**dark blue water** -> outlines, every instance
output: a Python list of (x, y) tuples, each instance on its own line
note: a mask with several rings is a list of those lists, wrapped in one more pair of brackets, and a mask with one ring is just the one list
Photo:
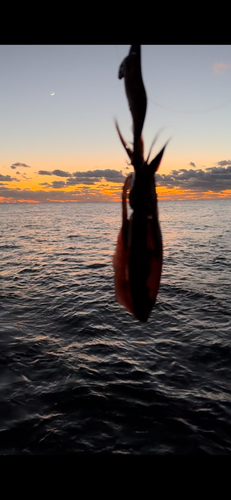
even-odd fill
[(0, 204), (0, 454), (60, 454), (83, 453), (172, 454), (231, 454), (231, 200), (204, 200), (199, 201), (159, 202), (160, 218), (164, 243), (164, 263), (161, 285), (156, 306), (147, 324), (141, 324), (118, 305), (114, 298), (112, 257), (121, 220), (121, 204)]

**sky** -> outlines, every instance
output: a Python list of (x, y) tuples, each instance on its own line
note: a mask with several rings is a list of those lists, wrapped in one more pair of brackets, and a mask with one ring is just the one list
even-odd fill
[[(116, 117), (125, 140), (132, 142), (132, 120), (125, 93), (124, 80), (118, 80), (118, 71), (120, 64), (129, 51), (130, 45), (0, 45), (0, 202), (13, 203), (17, 202), (98, 201), (120, 201), (123, 182), (132, 169), (116, 131), (114, 121)], [(231, 198), (231, 45), (142, 45), (141, 50), (143, 78), (148, 100), (143, 133), (146, 156), (156, 132), (160, 131), (150, 159), (158, 153), (165, 143), (170, 138), (156, 177), (158, 199), (168, 200), (214, 198)]]

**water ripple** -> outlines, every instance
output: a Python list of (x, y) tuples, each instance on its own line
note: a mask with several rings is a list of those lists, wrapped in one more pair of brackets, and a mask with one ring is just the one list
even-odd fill
[(33, 206), (25, 204), (1, 205), (0, 286), (0, 382), (1, 404), (0, 427), (0, 452), (4, 454), (58, 454), (77, 453), (190, 454), (231, 454), (231, 415), (230, 376), (231, 348), (230, 275), (231, 263), (230, 200), (201, 201), (195, 202), (159, 202), (159, 208), (164, 244), (164, 261), (161, 285), (156, 306), (147, 324), (143, 325), (133, 318), (115, 301), (112, 257), (121, 220), (121, 204), (46, 204)]

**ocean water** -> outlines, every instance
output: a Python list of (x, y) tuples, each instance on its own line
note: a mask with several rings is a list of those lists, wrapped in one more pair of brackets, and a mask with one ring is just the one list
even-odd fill
[(200, 200), (190, 201), (158, 202), (164, 245), (164, 260), (162, 278), (157, 303), (147, 324), (139, 323), (116, 302), (114, 294), (112, 258), (121, 221), (121, 205), (116, 203), (71, 204), (0, 204), (0, 454), (55, 454), (89, 453), (126, 454), (231, 454), (231, 200)]

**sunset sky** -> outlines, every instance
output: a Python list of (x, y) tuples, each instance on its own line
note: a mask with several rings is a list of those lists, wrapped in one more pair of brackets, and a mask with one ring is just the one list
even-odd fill
[[(118, 68), (130, 49), (127, 45), (1, 45), (0, 53), (0, 202), (95, 201), (119, 201), (121, 197), (121, 188), (125, 178), (133, 169), (127, 163), (126, 153), (119, 140), (114, 123), (117, 118), (122, 133), (127, 141), (132, 141), (132, 121), (124, 89), (124, 80), (118, 80)], [(147, 111), (143, 132), (146, 155), (157, 131), (162, 130), (152, 152), (152, 157), (159, 152), (167, 139), (171, 137), (156, 177), (159, 199), (231, 198), (231, 46), (219, 45), (143, 45), (142, 50), (142, 72), (148, 99)]]

